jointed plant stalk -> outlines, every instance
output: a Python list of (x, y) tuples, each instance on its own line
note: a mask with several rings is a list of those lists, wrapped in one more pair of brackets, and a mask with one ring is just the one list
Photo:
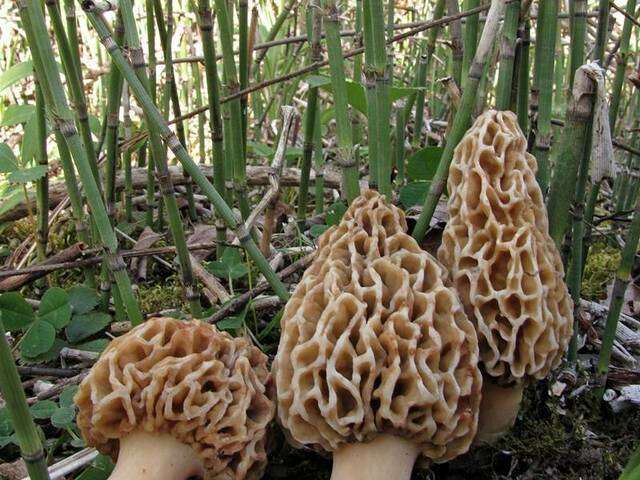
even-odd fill
[(515, 99), (512, 98), (512, 104), (516, 110), (518, 119), (518, 123), (523, 132), (528, 132), (529, 86), (529, 70), (530, 36), (530, 22), (527, 17), (521, 21), (519, 28), (519, 43), (516, 56), (516, 62), (517, 82), (513, 82), (516, 86)]
[(0, 313), (0, 390), (3, 397), (20, 446), (21, 454), (26, 466), (29, 477), (33, 480), (49, 480), (49, 475), (47, 469), (45, 452), (42, 445), (39, 434), (30, 412), (21, 382), (7, 339), (2, 320), (2, 316)]
[[(215, 46), (213, 36), (213, 20), (209, 0), (199, 0), (199, 25), (203, 48), (209, 111), (209, 122), (213, 148), (213, 179), (216, 190), (224, 195), (226, 190), (225, 181), (230, 172), (225, 172), (225, 158), (223, 144), (223, 123), (220, 103), (219, 80), (216, 63)], [(220, 242), (225, 240), (224, 224), (217, 231), (217, 238)], [(221, 256), (221, 249), (217, 249), (217, 253)]]
[[(48, 195), (48, 171), (43, 176), (36, 181), (37, 228), (37, 233), (36, 237), (38, 256), (38, 261), (43, 261), (46, 257), (48, 234), (48, 212), (49, 208)], [(46, 109), (42, 90), (36, 80), (36, 90), (35, 88), (36, 102), (37, 140), (38, 144), (37, 154), (38, 164), (46, 168), (48, 167), (48, 160), (46, 144), (47, 140)]]
[[(248, 4), (248, 0), (239, 0), (238, 7), (238, 16), (239, 28), (238, 32), (239, 40), (239, 82), (241, 91), (249, 85), (249, 71), (250, 67), (249, 60), (250, 55), (249, 48), (249, 37)], [(247, 95), (241, 98), (242, 122), (242, 132), (244, 151), (246, 156), (247, 126)]]
[(343, 176), (343, 187), (349, 203), (359, 195), (358, 174), (358, 168), (353, 149), (353, 143), (351, 127), (349, 120), (349, 109), (347, 97), (345, 71), (340, 38), (339, 19), (340, 13), (336, 0), (322, 0), (322, 7), (324, 11), (324, 22), (332, 85), (335, 109), (337, 144), (337, 164), (342, 168)]
[(573, 84), (575, 74), (577, 70), (584, 62), (585, 37), (586, 33), (586, 24), (587, 0), (571, 0), (570, 4), (571, 10), (571, 32), (569, 78), (569, 91), (571, 91)]
[(557, 26), (558, 0), (540, 0), (536, 34), (536, 43), (534, 73), (534, 84), (532, 90), (533, 101), (537, 108), (537, 128), (533, 153), (537, 160), (538, 164), (537, 180), (544, 195), (546, 195), (549, 183), (550, 175), (549, 154), (551, 146), (552, 127), (551, 123), (553, 92), (553, 79)]
[[(133, 205), (132, 198), (133, 194), (132, 175), (132, 154), (131, 147), (125, 147), (122, 158), (125, 180), (125, 186), (123, 194), (124, 198), (124, 209), (126, 221), (130, 223), (133, 222)], [(131, 139), (132, 122), (130, 112), (130, 106), (128, 88), (123, 88), (123, 95), (122, 103), (123, 107), (123, 122), (124, 138), (125, 142)]]
[(425, 89), (426, 91), (427, 72), (429, 64), (429, 58), (426, 54), (422, 54), (419, 59), (418, 70), (418, 81), (417, 86), (421, 88), (416, 94), (415, 119), (413, 138), (412, 143), (417, 146), (420, 146), (422, 133), (424, 122), (424, 111), (426, 94)]
[(485, 24), (477, 50), (464, 85), (460, 107), (455, 115), (452, 128), (448, 135), (444, 150), (437, 169), (432, 181), (421, 212), (413, 232), (413, 237), (420, 242), (424, 237), (440, 197), (444, 190), (449, 168), (455, 148), (462, 138), (470, 123), (471, 112), (474, 105), (476, 92), (485, 63), (491, 51), (497, 33), (499, 21), (505, 6), (505, 0), (492, 0)]
[(271, 268), (251, 237), (250, 233), (239, 224), (232, 210), (209, 181), (168, 126), (161, 114), (151, 100), (149, 95), (120, 50), (111, 37), (110, 33), (101, 16), (91, 12), (91, 2), (84, 2), (84, 7), (90, 21), (107, 50), (129, 85), (133, 94), (142, 108), (147, 118), (149, 125), (156, 130), (172, 151), (183, 167), (191, 176), (214, 206), (230, 228), (235, 231), (240, 242), (254, 261), (257, 267), (278, 296), (285, 300), (289, 297), (288, 291)]
[(629, 230), (625, 239), (625, 243), (622, 253), (620, 262), (614, 282), (599, 356), (597, 370), (599, 387), (598, 392), (599, 398), (603, 395), (606, 384), (606, 380), (609, 368), (609, 363), (616, 334), (616, 330), (624, 301), (625, 293), (630, 280), (635, 257), (640, 237), (640, 196), (637, 197), (632, 220)]
[[(152, 100), (155, 105), (156, 99), (156, 75), (155, 28), (153, 0), (145, 0), (146, 22), (146, 37), (148, 49), (149, 92)], [(154, 171), (155, 169), (153, 155), (149, 148), (147, 158), (147, 172), (146, 205), (147, 207), (145, 221), (146, 226), (152, 228), (154, 223), (154, 212), (157, 206), (155, 196), (155, 178)], [(148, 144), (142, 148), (148, 149)]]
[[(464, 47), (461, 22), (460, 20), (451, 23), (449, 28), (451, 40), (451, 60), (452, 64), (451, 73), (453, 79), (458, 87), (461, 83), (462, 73), (462, 65), (464, 54)], [(448, 15), (457, 15), (459, 12), (459, 4), (458, 0), (447, 0), (447, 11)]]
[(321, 135), (320, 112), (320, 105), (318, 105), (316, 109), (316, 118), (314, 132), (314, 161), (315, 183), (315, 214), (322, 214), (324, 210), (324, 165), (323, 148)]
[[(463, 60), (462, 67), (462, 78), (466, 78), (468, 76), (470, 67), (475, 56), (478, 41), (479, 19), (479, 14), (474, 14), (466, 18), (464, 30)], [(481, 4), (479, 0), (463, 0), (463, 11), (467, 11), (477, 7)]]
[[(304, 135), (303, 156), (301, 168), (301, 176), (299, 192), (297, 217), (299, 224), (305, 221), (307, 214), (309, 180), (314, 149), (315, 129), (319, 129), (321, 126), (316, 124), (316, 112), (318, 104), (318, 87), (312, 87), (308, 89), (307, 98), (307, 107), (304, 116)], [(309, 19), (307, 23), (309, 29), (310, 47), (309, 59), (310, 63), (319, 62), (322, 58), (322, 53), (320, 41), (322, 25), (322, 18), (319, 11), (319, 5), (317, 0), (312, 0), (310, 4)]]
[[(147, 122), (149, 126), (149, 142), (155, 161), (155, 166), (164, 204), (166, 208), (169, 220), (169, 224), (180, 266), (180, 270), (186, 298), (189, 303), (191, 312), (196, 317), (200, 316), (201, 310), (199, 295), (196, 291), (196, 284), (193, 272), (182, 221), (175, 196), (175, 192), (168, 167), (165, 150), (162, 144), (162, 138), (157, 128), (147, 116)], [(131, 0), (120, 0), (120, 9), (125, 29), (125, 34), (130, 53), (134, 71), (139, 84), (143, 86), (145, 93), (149, 94), (149, 83), (144, 61), (144, 57), (136, 27)]]
[[(249, 216), (249, 209), (246, 188), (246, 158), (244, 152), (244, 146), (242, 122), (242, 109), (239, 97), (229, 102), (229, 128), (225, 130), (225, 137), (228, 137), (228, 148), (224, 152), (233, 160), (234, 191), (238, 198), (241, 212), (244, 220)], [(240, 91), (233, 47), (233, 35), (231, 21), (226, 0), (215, 0), (215, 12), (217, 17), (223, 57), (223, 73), (225, 86), (228, 94), (232, 95)]]
[(387, 68), (386, 42), (382, 0), (363, 0), (363, 26), (365, 55), (364, 76), (365, 86), (367, 93), (369, 156), (370, 164), (377, 166), (375, 170), (378, 176), (376, 183), (380, 192), (386, 195), (391, 194), (391, 162), (390, 125), (389, 72)]
[(496, 88), (496, 108), (499, 110), (508, 110), (511, 103), (511, 97), (516, 47), (516, 38), (519, 20), (521, 2), (518, 0), (514, 0), (506, 7), (504, 24), (502, 30), (502, 34), (500, 46), (500, 60), (498, 76), (498, 82)]
[(87, 200), (91, 209), (93, 219), (102, 242), (109, 269), (115, 280), (128, 315), (133, 324), (139, 324), (143, 319), (133, 294), (124, 262), (118, 252), (118, 243), (112, 228), (86, 152), (74, 124), (73, 115), (68, 106), (58, 71), (41, 8), (37, 0), (16, 0), (34, 62), (34, 67), (47, 101), (47, 111), (56, 113), (52, 120), (61, 133), (70, 151), (83, 184)]
[[(619, 109), (623, 83), (625, 78), (627, 62), (631, 56), (629, 48), (632, 26), (631, 20), (627, 17), (625, 17), (623, 28), (620, 39), (620, 45), (618, 54), (616, 60), (616, 68), (615, 75), (612, 87), (609, 116), (609, 122), (612, 135), (614, 134)], [(636, 0), (628, 0), (625, 11), (633, 18), (637, 4)]]

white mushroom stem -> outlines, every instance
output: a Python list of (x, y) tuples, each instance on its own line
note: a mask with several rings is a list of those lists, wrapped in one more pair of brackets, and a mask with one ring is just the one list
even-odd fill
[(479, 415), (478, 429), (474, 444), (481, 444), (485, 443), (492, 444), (508, 432), (515, 422), (520, 406), (522, 399), (524, 387), (524, 381), (508, 387), (502, 387), (498, 385), (490, 380), (485, 379), (482, 388), (482, 397)]
[(157, 434), (137, 431), (123, 437), (120, 442), (117, 462), (109, 480), (185, 480), (191, 477), (198, 478), (204, 478), (205, 472), (203, 464), (193, 448), (178, 441), (169, 434)]
[(414, 464), (419, 453), (419, 448), (409, 440), (395, 436), (383, 434), (377, 437), (372, 441), (367, 443), (346, 444), (342, 446), (333, 453), (333, 467), (331, 480), (410, 480)]

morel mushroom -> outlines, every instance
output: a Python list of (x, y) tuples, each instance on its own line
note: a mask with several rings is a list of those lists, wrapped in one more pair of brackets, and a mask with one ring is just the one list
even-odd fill
[(572, 334), (572, 303), (563, 279), (564, 273), (561, 258), (548, 232), (548, 221), (541, 191), (535, 179), (536, 159), (526, 151), (526, 141), (512, 112), (488, 111), (478, 118), (456, 149), (448, 176), (449, 218), (437, 256), (448, 270), (469, 318), (476, 327), (484, 379), (478, 441), (493, 441), (513, 426), (520, 404), (526, 379), (542, 379), (560, 363)]
[(317, 257), (307, 270), (286, 306), (281, 322), (281, 340), (274, 364), (279, 420), (295, 447), (303, 445), (333, 453), (333, 480), (386, 479), (409, 479), (416, 457), (437, 462), (447, 461), (467, 451), (476, 432), (481, 386), (476, 335), (454, 291), (443, 282), (445, 275), (443, 268), (408, 235), (404, 213), (373, 191), (368, 191), (353, 202), (339, 225), (321, 235)]
[(87, 443), (117, 460), (111, 479), (157, 479), (185, 480), (190, 478), (238, 479), (259, 477), (266, 463), (265, 445), (267, 428), (274, 415), (270, 378), (266, 356), (246, 340), (219, 332), (214, 326), (198, 321), (185, 321), (169, 318), (154, 318), (112, 341), (82, 383), (75, 398), (79, 410), (77, 423)]

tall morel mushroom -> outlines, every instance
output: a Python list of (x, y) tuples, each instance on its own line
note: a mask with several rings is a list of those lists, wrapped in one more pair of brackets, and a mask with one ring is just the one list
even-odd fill
[(111, 479), (148, 479), (185, 480), (189, 478), (228, 479), (258, 478), (266, 463), (265, 445), (267, 428), (274, 415), (275, 406), (272, 401), (270, 376), (265, 355), (245, 339), (235, 338), (220, 332), (213, 326), (199, 321), (185, 321), (169, 318), (154, 318), (112, 341), (82, 383), (75, 399), (79, 409), (77, 423), (87, 443), (118, 460)]
[(352, 203), (340, 224), (321, 235), (316, 259), (306, 271), (285, 308), (281, 323), (281, 340), (274, 364), (279, 420), (294, 445), (304, 445), (333, 453), (333, 480), (409, 479), (414, 463), (419, 456), (438, 462), (447, 461), (467, 451), (476, 432), (481, 386), (476, 335), (454, 291), (444, 283), (445, 270), (407, 234), (404, 213), (373, 191), (367, 191)]
[(526, 141), (512, 112), (488, 111), (478, 118), (456, 149), (448, 177), (449, 203), (449, 221), (444, 231), (438, 258), (448, 270), (469, 318), (476, 325), (484, 380), (478, 441), (493, 441), (513, 425), (520, 405), (526, 379), (542, 379), (560, 363), (572, 334), (572, 303), (563, 279), (564, 273), (561, 258), (548, 232), (548, 221), (541, 191), (535, 179), (536, 159), (526, 151)]

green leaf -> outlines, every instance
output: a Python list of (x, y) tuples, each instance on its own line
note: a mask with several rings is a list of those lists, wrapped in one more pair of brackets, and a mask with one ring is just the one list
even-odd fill
[(444, 149), (443, 147), (429, 146), (417, 151), (407, 159), (407, 174), (410, 179), (428, 181), (432, 179), (437, 169)]
[(9, 436), (13, 433), (14, 429), (12, 423), (10, 419), (8, 410), (5, 406), (0, 409), (0, 436), (4, 437)]
[[(364, 86), (357, 82), (346, 80), (347, 96), (348, 103), (366, 116), (367, 114), (367, 107), (366, 92)], [(410, 95), (424, 89), (423, 87), (404, 87), (392, 86), (389, 90), (390, 101), (393, 102), (399, 99)], [(306, 78), (310, 87), (319, 87), (331, 92), (333, 91), (330, 77), (321, 75), (312, 75)]]
[(95, 290), (83, 285), (76, 285), (68, 290), (69, 302), (72, 308), (73, 314), (83, 314), (89, 312), (98, 305), (100, 300), (99, 296)]
[(87, 314), (75, 315), (65, 330), (67, 338), (70, 342), (75, 343), (79, 342), (101, 331), (111, 323), (111, 317), (107, 314), (103, 312), (92, 312)]
[(61, 407), (54, 412), (51, 417), (51, 422), (55, 427), (60, 428), (66, 428), (71, 427), (73, 423), (75, 418), (75, 409), (72, 407)]
[(206, 264), (207, 269), (216, 276), (227, 279), (230, 278), (233, 280), (244, 277), (248, 273), (248, 269), (244, 262), (242, 256), (238, 249), (229, 247), (224, 249), (224, 251), (220, 261), (213, 261)]
[(73, 399), (79, 389), (79, 385), (69, 385), (64, 388), (60, 394), (59, 399), (59, 405), (64, 408), (69, 407), (74, 407), (74, 401)]
[(11, 434), (13, 435), (4, 436), (0, 436), (0, 448), (3, 448), (8, 445), (12, 443), (14, 443), (15, 444), (17, 439), (15, 434)]
[(90, 352), (101, 353), (108, 345), (110, 343), (108, 339), (97, 339), (91, 341), (74, 346), (76, 349)]
[(55, 338), (55, 328), (48, 322), (40, 320), (36, 320), (21, 339), (20, 348), (21, 355), (28, 358), (37, 356), (46, 352), (53, 346)]
[(316, 225), (312, 225), (309, 232), (312, 238), (317, 238), (323, 233), (330, 228), (328, 225), (320, 224), (314, 224)]
[(2, 320), (6, 330), (11, 332), (14, 331), (19, 330), (29, 325), (35, 318), (32, 308), (20, 294), (16, 292), (10, 292), (0, 295), (0, 310), (2, 314)]
[(215, 324), (219, 330), (227, 331), (231, 331), (236, 330), (242, 327), (244, 323), (247, 310), (245, 307), (242, 312), (237, 315), (225, 317), (225, 318)]
[(432, 182), (418, 181), (416, 182), (412, 182), (402, 187), (399, 193), (399, 200), (406, 209), (417, 205), (423, 205), (431, 183)]
[(326, 220), (327, 225), (331, 226), (336, 225), (339, 223), (347, 209), (346, 205), (342, 201), (338, 201), (333, 204), (327, 209)]
[(247, 144), (248, 150), (256, 156), (263, 157), (271, 157), (275, 154), (275, 150), (268, 145), (251, 141), (248, 141)]
[(0, 203), (0, 216), (11, 210), (21, 203), (25, 200), (23, 191), (15, 186), (16, 185), (11, 185), (10, 188), (5, 190), (5, 192), (0, 192), (0, 197), (2, 197), (2, 201)]
[(0, 122), (0, 127), (7, 127), (25, 123), (35, 114), (35, 105), (31, 104), (12, 104), (7, 106)]
[(50, 418), (53, 413), (58, 409), (58, 405), (54, 402), (50, 400), (44, 400), (36, 403), (29, 408), (30, 412), (35, 419), (45, 419)]
[(0, 173), (9, 173), (18, 170), (17, 160), (11, 148), (5, 143), (0, 143)]
[(32, 74), (33, 72), (33, 65), (31, 60), (27, 60), (12, 66), (0, 74), (0, 92), (13, 85)]
[(41, 300), (38, 312), (38, 317), (54, 326), (57, 330), (61, 329), (67, 325), (71, 319), (71, 307), (68, 294), (62, 288), (56, 287), (52, 287), (46, 291)]
[(14, 183), (19, 183), (21, 184), (26, 183), (33, 182), (43, 177), (47, 174), (48, 170), (48, 165), (36, 165), (36, 166), (12, 172), (7, 176), (7, 180)]
[[(39, 134), (37, 117), (34, 113), (28, 120), (24, 126), (23, 131), (24, 131), (21, 143), (21, 148), (20, 152), (21, 160), (21, 164), (23, 167), (30, 166), (34, 166), (37, 162), (35, 161), (39, 152), (38, 151), (38, 140)], [(49, 132), (48, 124), (47, 127), (47, 136)]]
[(60, 338), (56, 337), (53, 344), (49, 350), (42, 354), (33, 357), (21, 359), (26, 362), (24, 363), (31, 364), (46, 363), (55, 360), (59, 359), (59, 354), (62, 348), (69, 346), (69, 344)]

